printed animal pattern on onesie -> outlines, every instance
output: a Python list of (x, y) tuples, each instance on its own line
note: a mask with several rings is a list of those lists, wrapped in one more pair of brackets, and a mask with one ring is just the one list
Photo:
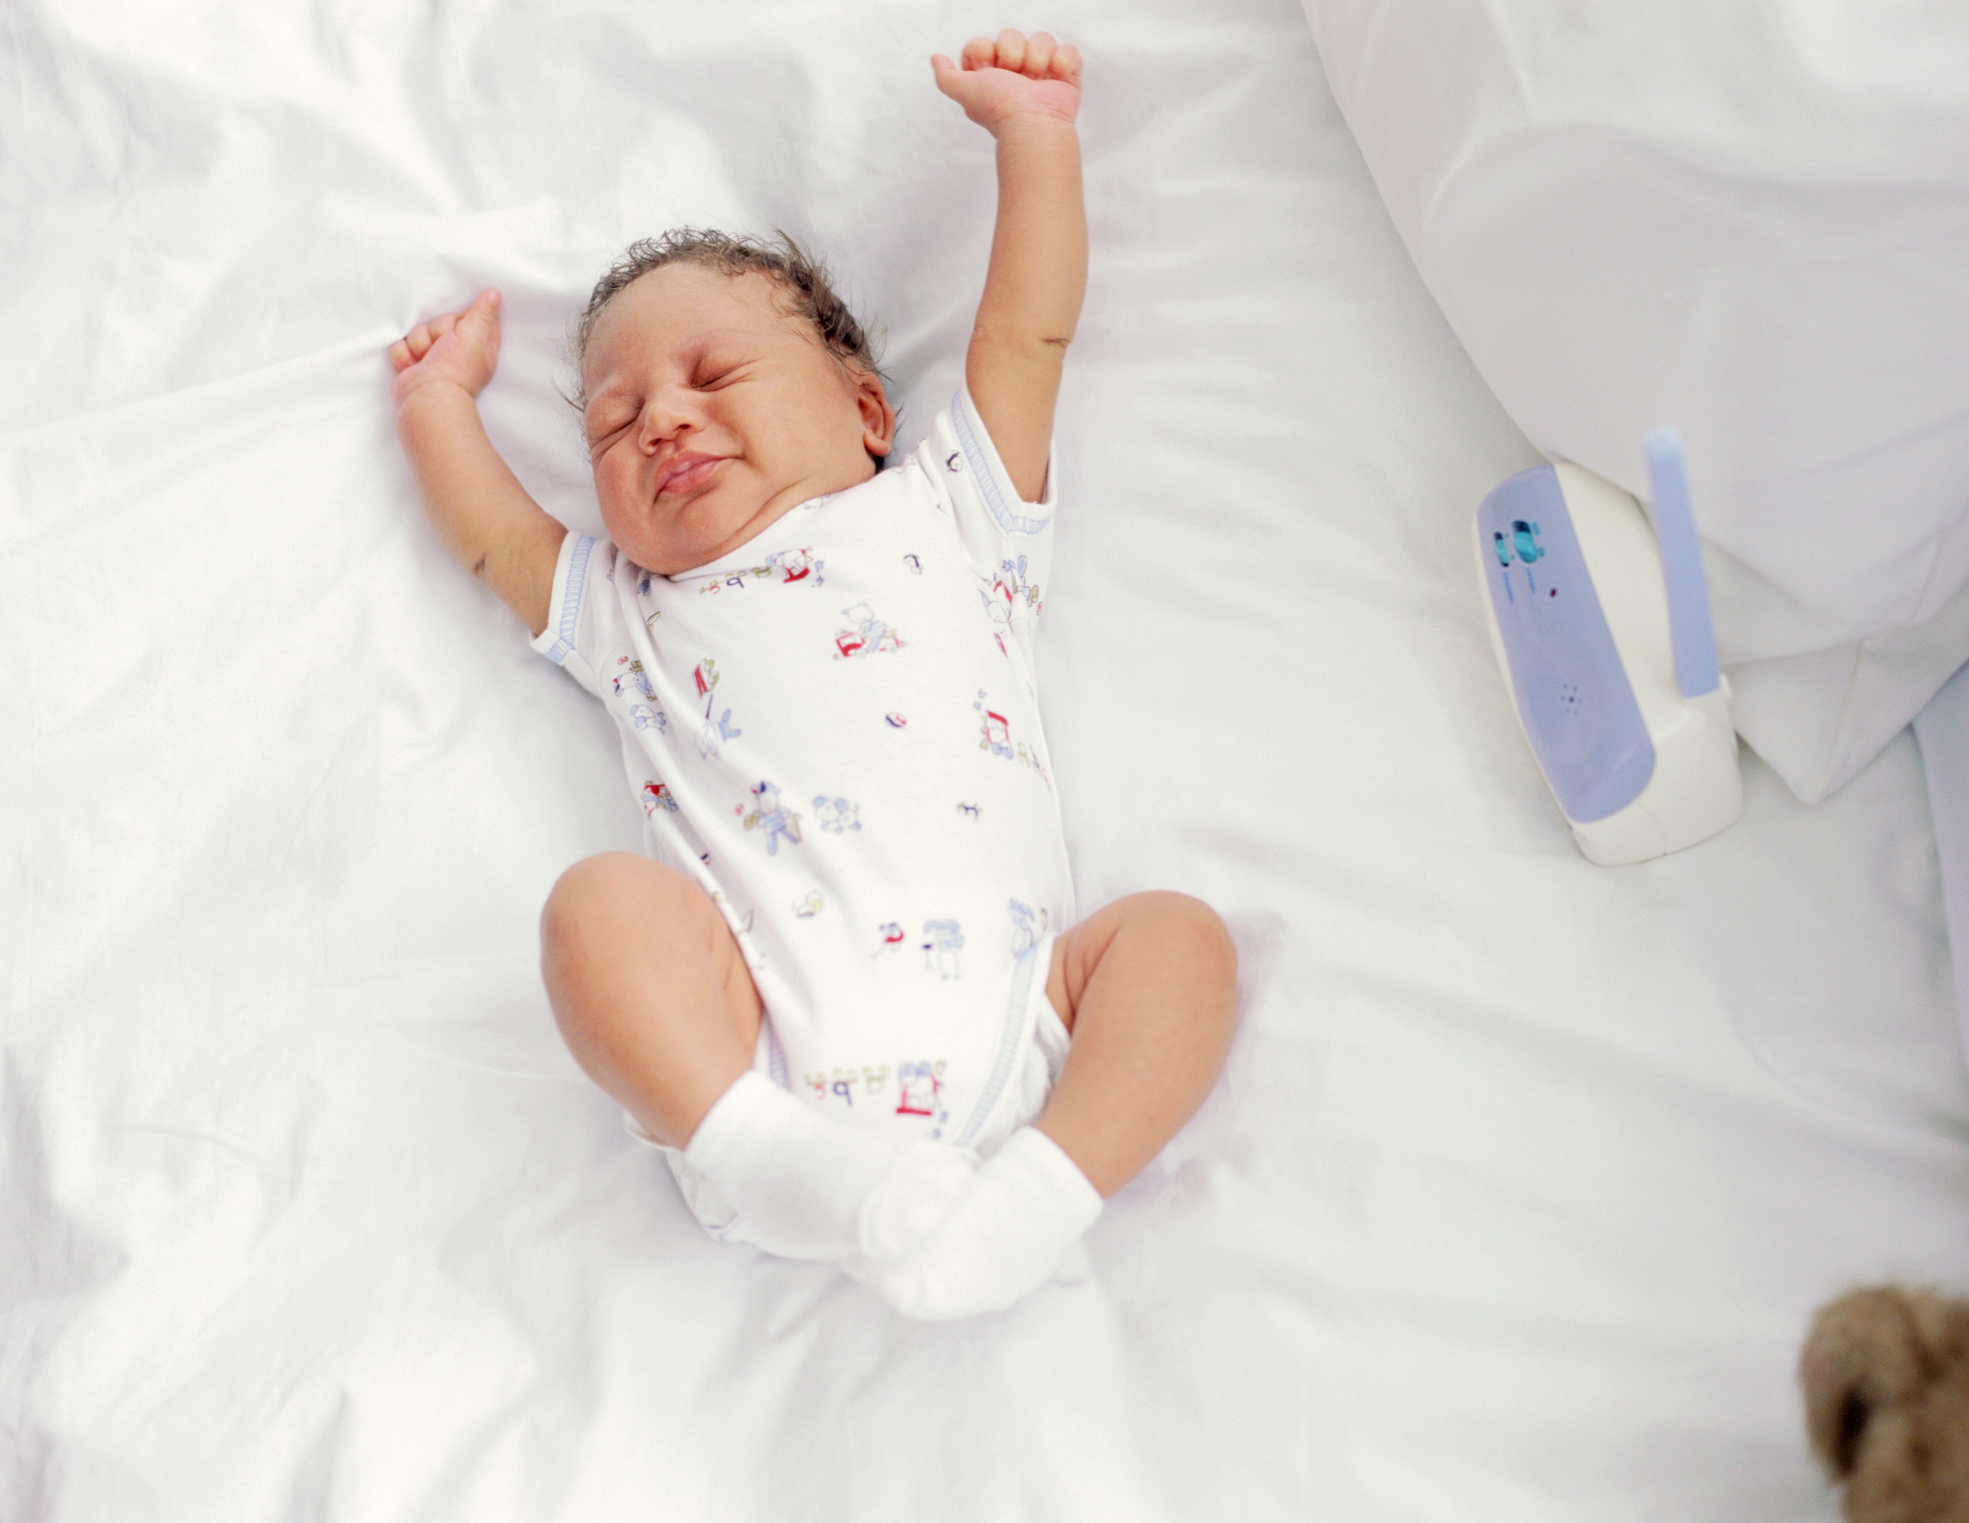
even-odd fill
[(756, 803), (750, 813), (743, 813), (743, 806), (739, 806), (745, 830), (764, 830), (768, 855), (776, 855), (780, 838), (785, 838), (796, 844), (800, 842), (799, 813), (785, 809), (780, 801), (780, 790), (768, 781), (762, 781), (751, 790)]
[(846, 660), (897, 651), (904, 643), (889, 625), (874, 615), (867, 603), (861, 603), (842, 609), (851, 626), (835, 635), (836, 657)]
[(1015, 898), (1009, 901), (1008, 908), (1013, 930), (1011, 951), (1014, 957), (1022, 956), (1040, 942), (1048, 932), (1049, 911), (1043, 907), (1037, 911)]
[(1010, 654), (1005, 638), (1012, 630), (1016, 610), (1023, 606), (1036, 616), (1041, 607), (1039, 588), (1027, 580), (1029, 557), (1022, 555), (1015, 560), (1005, 558), (987, 588), (980, 588), (980, 597), (1001, 653)]
[(818, 588), (826, 580), (822, 574), (824, 563), (813, 556), (811, 546), (793, 550), (775, 552), (767, 557), (768, 572), (777, 574), (781, 585), (791, 585), (811, 578), (811, 585)]
[(926, 955), (926, 966), (946, 981), (961, 978), (959, 954), (965, 945), (960, 922), (954, 919), (926, 920), (923, 929), (925, 939), (921, 946)]
[(618, 658), (619, 669), (612, 678), (613, 691), (619, 696), (625, 693), (626, 687), (634, 689), (653, 704), (658, 700), (642, 662), (624, 655)]
[(632, 691), (640, 694), (647, 702), (632, 702), (626, 710), (636, 730), (653, 729), (660, 733), (667, 730), (667, 715), (658, 704), (658, 699), (642, 662), (625, 655), (618, 659), (618, 669), (612, 678), (613, 693), (621, 697)]
[(705, 704), (705, 722), (697, 734), (696, 745), (701, 756), (708, 760), (719, 756), (724, 742), (741, 736), (744, 732), (732, 723), (730, 706), (714, 717), (715, 690), (721, 678), (715, 661), (707, 656), (693, 669), (692, 678), (696, 694)]
[(831, 799), (824, 796), (816, 796), (812, 801), (816, 816), (823, 831), (839, 835), (861, 829), (858, 805), (843, 797)]
[(898, 1096), (895, 1111), (897, 1115), (927, 1119), (932, 1124), (931, 1141), (940, 1138), (950, 1114), (944, 1104), (943, 1076), (946, 1065), (944, 1060), (919, 1060), (899, 1064), (897, 1070)]
[(987, 691), (980, 688), (972, 706), (980, 715), (980, 736), (979, 747), (993, 755), (1016, 761), (1032, 769), (1051, 788), (1050, 779), (1035, 750), (1023, 739), (1013, 740), (1009, 718), (993, 708)]

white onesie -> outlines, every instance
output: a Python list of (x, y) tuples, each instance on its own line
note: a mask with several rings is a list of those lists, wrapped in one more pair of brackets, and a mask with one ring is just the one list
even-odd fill
[(570, 533), (562, 547), (547, 627), (534, 644), (606, 703), (619, 724), (625, 768), (647, 818), (654, 856), (696, 878), (722, 908), (768, 1011), (764, 1059), (778, 1081), (837, 1116), (968, 1147), (1002, 1123), (1034, 1035), (1052, 934), (1074, 923), (1071, 881), (1033, 679), (1033, 638), (1050, 551), (1054, 486), (1037, 505), (1021, 502), (965, 390), (913, 453), (860, 486), (804, 502), (721, 560), (668, 578), (634, 565), (610, 543)]

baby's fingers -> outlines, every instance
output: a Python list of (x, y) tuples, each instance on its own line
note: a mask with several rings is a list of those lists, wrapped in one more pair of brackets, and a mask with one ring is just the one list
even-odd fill
[(394, 367), (400, 371), (421, 361), (440, 337), (456, 323), (455, 314), (418, 324), (392, 346), (389, 352)]
[(1035, 33), (1029, 38), (1017, 30), (1005, 29), (996, 38), (976, 37), (967, 42), (961, 53), (961, 68), (968, 72), (997, 68), (1020, 74), (1035, 81), (1051, 79), (1078, 84), (1082, 60), (1075, 46), (1060, 43), (1047, 32)]
[(499, 328), (498, 311), (501, 298), (496, 290), (489, 288), (481, 291), (467, 307), (446, 320), (450, 325), (468, 327), (473, 331), (468, 335), (480, 342), (488, 342), (496, 347), (499, 341)]
[(401, 351), (405, 355), (403, 365), (415, 363), (424, 357), (442, 335), (457, 325), (458, 313), (444, 315), (419, 323), (392, 347), (392, 359)]
[(1021, 70), (1029, 79), (1040, 80), (1047, 78), (1055, 55), (1057, 45), (1055, 39), (1049, 34), (1042, 32), (1032, 35), (1026, 42)]
[(400, 372), (422, 361), (440, 339), (468, 321), (481, 331), (476, 335), (481, 342), (489, 340), (496, 345), (498, 296), (496, 291), (488, 290), (480, 293), (467, 308), (441, 315), (419, 323), (391, 346), (388, 352), (393, 368)]

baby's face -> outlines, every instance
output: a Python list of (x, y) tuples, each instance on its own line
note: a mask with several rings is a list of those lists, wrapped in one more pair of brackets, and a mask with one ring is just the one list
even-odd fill
[(680, 262), (637, 278), (608, 302), (593, 330), (582, 371), (587, 404), (582, 418), (603, 520), (613, 542), (640, 566), (669, 575), (707, 564), (734, 550), (800, 502), (868, 480), (875, 473), (871, 454), (887, 454), (896, 421), (877, 377), (844, 368), (823, 346), (808, 323), (782, 312), (771, 277), (755, 273), (731, 276)]

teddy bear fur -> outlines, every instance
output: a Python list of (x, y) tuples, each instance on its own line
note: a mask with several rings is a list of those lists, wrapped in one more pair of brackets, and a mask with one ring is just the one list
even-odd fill
[(1969, 1302), (1930, 1290), (1885, 1286), (1852, 1290), (1819, 1310), (1801, 1355), (1800, 1370), (1810, 1442), (1833, 1482), (1844, 1486), (1843, 1511), (1848, 1523), (1969, 1523)]

